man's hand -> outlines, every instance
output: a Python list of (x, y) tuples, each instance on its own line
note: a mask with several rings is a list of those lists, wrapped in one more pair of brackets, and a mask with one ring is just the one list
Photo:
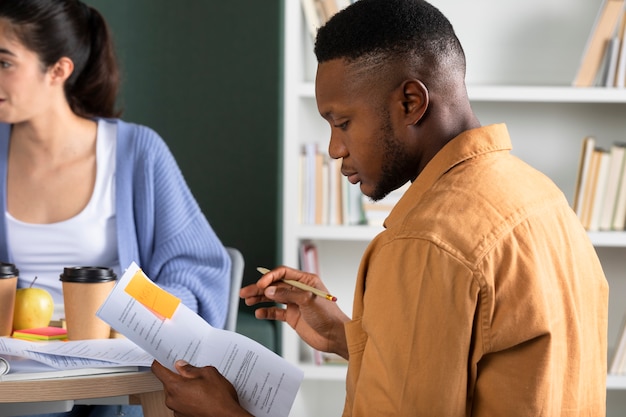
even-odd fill
[(166, 399), (164, 404), (174, 412), (175, 417), (203, 417), (252, 416), (240, 406), (236, 391), (232, 384), (225, 378), (213, 366), (201, 367), (195, 367), (183, 361), (176, 361), (176, 368), (179, 374), (174, 373), (156, 361), (154, 361), (151, 367), (153, 373), (163, 384)]
[(271, 301), (287, 305), (258, 308), (255, 312), (255, 316), (260, 319), (265, 319), (285, 321), (294, 329), (304, 341), (317, 350), (336, 353), (347, 359), (348, 354), (345, 336), (344, 325), (350, 319), (339, 308), (336, 303), (281, 282), (284, 278), (298, 281), (326, 292), (328, 291), (318, 276), (283, 266), (273, 269), (265, 274), (254, 284), (249, 285), (241, 289), (240, 296), (245, 299), (246, 305), (252, 305), (262, 302)]

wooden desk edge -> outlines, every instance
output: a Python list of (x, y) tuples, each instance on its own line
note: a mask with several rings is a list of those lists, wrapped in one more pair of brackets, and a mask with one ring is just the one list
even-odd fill
[(69, 400), (110, 397), (162, 391), (163, 387), (161, 383), (149, 369), (145, 371), (58, 378), (48, 379), (13, 381), (0, 381), (0, 403)]

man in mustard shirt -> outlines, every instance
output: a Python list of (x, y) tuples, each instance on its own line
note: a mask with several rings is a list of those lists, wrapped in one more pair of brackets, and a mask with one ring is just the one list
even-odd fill
[[(363, 257), (357, 279), (352, 319), (339, 310), (336, 304), (279, 282), (283, 279), (293, 279), (326, 290), (319, 277), (285, 267), (276, 268), (240, 292), (248, 304), (271, 300), (287, 306), (257, 308), (257, 318), (287, 321), (313, 348), (338, 354), (349, 360), (344, 416), (431, 416), (564, 417), (605, 415), (607, 347), (608, 286), (595, 250), (563, 194), (547, 177), (510, 154), (511, 142), (505, 125), (481, 126), (471, 108), (465, 85), (465, 55), (450, 23), (438, 10), (422, 0), (360, 0), (339, 13), (318, 31), (315, 48), (317, 58), (316, 97), (320, 114), (331, 126), (329, 156), (342, 159), (342, 173), (375, 201), (410, 180), (411, 186), (385, 221), (385, 230), (371, 242)], [(239, 406), (234, 388), (211, 367), (197, 368), (180, 363), (178, 376), (155, 363), (153, 370), (166, 386), (168, 405), (183, 416), (249, 415)]]

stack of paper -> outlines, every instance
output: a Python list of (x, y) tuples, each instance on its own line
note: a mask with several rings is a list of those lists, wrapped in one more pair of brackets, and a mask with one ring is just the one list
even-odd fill
[(38, 340), (42, 341), (57, 340), (67, 340), (67, 330), (62, 328), (49, 326), (47, 327), (30, 329), (16, 330), (14, 331), (12, 337), (27, 340)]
[(0, 337), (0, 355), (4, 358), (7, 365), (0, 374), (0, 381), (53, 378), (81, 375), (135, 371), (142, 367), (149, 367), (155, 359), (134, 343), (125, 339), (106, 339), (58, 342), (33, 342), (7, 337)]

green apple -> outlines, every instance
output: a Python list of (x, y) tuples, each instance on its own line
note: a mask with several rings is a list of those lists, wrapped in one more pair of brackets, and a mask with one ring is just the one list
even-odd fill
[(15, 302), (13, 324), (13, 329), (18, 330), (45, 327), (49, 325), (54, 311), (54, 303), (51, 294), (45, 289), (33, 287), (36, 277), (30, 287), (17, 289)]

